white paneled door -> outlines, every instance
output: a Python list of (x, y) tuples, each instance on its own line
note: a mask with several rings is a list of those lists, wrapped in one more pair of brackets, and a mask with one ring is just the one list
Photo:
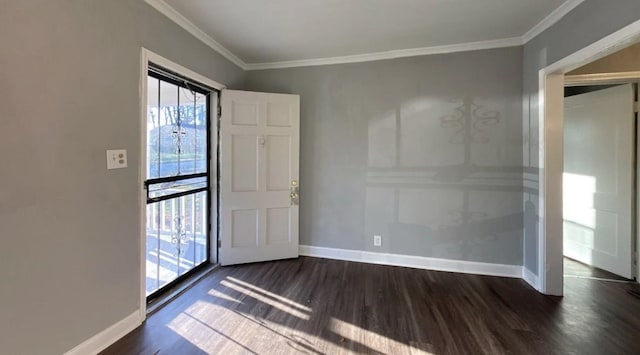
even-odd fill
[(221, 162), (220, 171), (221, 215), (219, 261), (221, 265), (228, 265), (298, 257), (299, 173), (299, 95), (291, 95), (227, 90), (223, 90), (221, 96), (222, 113), (220, 127)]
[(631, 85), (622, 85), (565, 98), (563, 199), (564, 239), (564, 255), (585, 263), (628, 278), (632, 278), (632, 263), (634, 151), (634, 126), (633, 89)]

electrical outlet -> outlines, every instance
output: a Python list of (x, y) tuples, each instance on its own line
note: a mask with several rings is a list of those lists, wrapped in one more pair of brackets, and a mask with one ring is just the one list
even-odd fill
[(107, 150), (106, 157), (107, 155), (107, 169), (118, 169), (127, 167), (127, 150)]
[(378, 235), (374, 235), (374, 241), (373, 239), (374, 246), (380, 247), (382, 244), (382, 236)]

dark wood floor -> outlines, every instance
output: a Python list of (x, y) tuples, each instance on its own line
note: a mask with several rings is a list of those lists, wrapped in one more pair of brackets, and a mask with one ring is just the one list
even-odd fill
[(564, 298), (541, 296), (522, 280), (441, 272), (302, 257), (298, 259), (221, 268), (206, 277), (198, 284), (149, 318), (146, 323), (106, 350), (103, 354), (281, 354), (297, 353), (320, 354), (357, 353), (420, 354), (640, 354), (640, 301), (626, 292), (636, 285), (579, 278), (566, 278)]
[(582, 263), (572, 259), (565, 257), (564, 260), (564, 274), (565, 278), (578, 277), (590, 277), (606, 280), (627, 281), (631, 281), (623, 277), (601, 269), (591, 266)]

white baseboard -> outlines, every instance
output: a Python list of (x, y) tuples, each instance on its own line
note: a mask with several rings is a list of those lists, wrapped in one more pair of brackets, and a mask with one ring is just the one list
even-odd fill
[(475, 274), (519, 278), (523, 278), (523, 270), (522, 266), (456, 260), (425, 257), (385, 253), (380, 253), (363, 251), (300, 245), (299, 250), (300, 255), (340, 260), (406, 267), (431, 270)]
[(535, 289), (539, 291), (540, 291), (539, 279), (537, 275), (536, 275), (531, 271), (524, 267), (523, 268), (522, 279), (530, 285)]
[(65, 353), (65, 355), (82, 355), (97, 354), (108, 347), (140, 325), (142, 321), (139, 310), (136, 311), (99, 333), (92, 337)]

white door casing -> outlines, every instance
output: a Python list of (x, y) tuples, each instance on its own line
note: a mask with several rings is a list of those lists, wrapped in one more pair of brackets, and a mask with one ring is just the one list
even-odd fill
[(627, 278), (632, 278), (633, 195), (634, 153), (633, 145), (634, 135), (633, 87), (629, 84), (565, 98), (563, 199), (564, 241), (564, 255), (593, 266), (609, 271)]
[(299, 95), (290, 95), (228, 90), (223, 90), (221, 94), (222, 115), (220, 125), (220, 165), (221, 221), (219, 260), (221, 265), (227, 265), (298, 257), (299, 238), (298, 234), (299, 142)]

